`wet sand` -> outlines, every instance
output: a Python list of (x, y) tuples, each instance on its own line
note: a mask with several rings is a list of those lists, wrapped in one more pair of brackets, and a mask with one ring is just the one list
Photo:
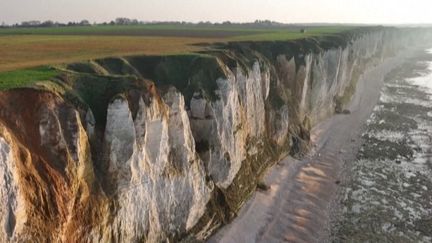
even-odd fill
[(359, 147), (362, 128), (378, 100), (385, 75), (403, 63), (406, 59), (416, 54), (413, 50), (407, 50), (392, 58), (388, 58), (385, 62), (366, 72), (358, 83), (356, 92), (348, 108), (352, 114), (344, 115), (345, 114), (335, 115), (319, 124), (312, 130), (312, 141), (315, 147), (305, 158), (298, 160), (288, 156), (267, 172), (264, 180), (267, 185), (271, 186), (268, 191), (256, 193), (241, 210), (238, 217), (230, 224), (223, 228), (208, 241), (211, 242), (312, 242), (325, 242), (330, 240), (330, 221), (340, 182), (343, 175), (344, 161), (350, 161), (354, 160)]

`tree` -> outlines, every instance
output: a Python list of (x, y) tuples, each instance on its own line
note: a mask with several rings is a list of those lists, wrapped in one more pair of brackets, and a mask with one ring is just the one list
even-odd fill
[(49, 20), (45, 21), (38, 26), (42, 27), (53, 27), (55, 25), (53, 21)]
[(131, 24), (131, 20), (127, 18), (116, 18), (115, 23), (115, 24), (120, 25), (126, 25)]
[(78, 24), (81, 26), (90, 26), (91, 25), (89, 21), (87, 20), (83, 20)]
[(21, 23), (21, 26), (24, 27), (36, 27), (41, 25), (41, 22), (39, 21), (34, 20), (32, 21), (25, 21)]

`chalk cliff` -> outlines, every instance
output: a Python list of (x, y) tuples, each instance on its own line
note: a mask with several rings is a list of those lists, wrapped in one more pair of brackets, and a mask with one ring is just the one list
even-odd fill
[(331, 36), (292, 41), (266, 42), (238, 42), (218, 45), (205, 53), (169, 56), (139, 56), (100, 59), (64, 66), (56, 79), (30, 87), (0, 92), (0, 242), (26, 241), (33, 242), (151, 242), (191, 240), (203, 240), (219, 227), (233, 219), (242, 205), (254, 191), (262, 172), (286, 155), (300, 156), (309, 149), (309, 130), (313, 125), (336, 112), (342, 112), (354, 91), (356, 82), (364, 71), (413, 41), (415, 34), (389, 28), (367, 28)]

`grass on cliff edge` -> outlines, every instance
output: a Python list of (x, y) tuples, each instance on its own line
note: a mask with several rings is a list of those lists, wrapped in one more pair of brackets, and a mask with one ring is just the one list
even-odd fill
[(44, 66), (36, 68), (29, 69), (19, 70), (4, 72), (0, 73), (0, 91), (9, 89), (13, 88), (28, 87), (35, 83), (35, 82), (52, 79), (54, 77), (58, 74), (58, 71), (50, 67)]

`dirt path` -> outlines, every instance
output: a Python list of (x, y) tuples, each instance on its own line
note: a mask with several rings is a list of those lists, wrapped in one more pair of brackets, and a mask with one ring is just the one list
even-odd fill
[(242, 209), (238, 217), (230, 224), (221, 229), (209, 242), (237, 243), (246, 242), (325, 242), (329, 237), (329, 225), (332, 203), (336, 195), (344, 163), (354, 159), (358, 146), (363, 124), (367, 120), (379, 98), (380, 90), (385, 75), (403, 62), (405, 58), (414, 55), (412, 51), (407, 51), (395, 57), (391, 58), (364, 74), (357, 86), (356, 92), (349, 107), (351, 114), (347, 115), (336, 115), (321, 123), (312, 130), (312, 139), (315, 147), (311, 153), (300, 161), (290, 157), (286, 158), (273, 168), (269, 170), (265, 178), (265, 182), (272, 187), (269, 191), (256, 193)]

